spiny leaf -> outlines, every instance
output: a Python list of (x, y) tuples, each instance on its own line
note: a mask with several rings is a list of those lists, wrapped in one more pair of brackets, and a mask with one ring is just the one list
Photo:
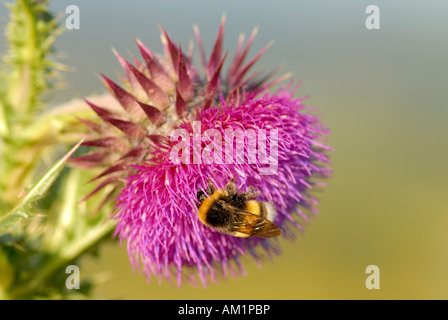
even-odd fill
[(64, 167), (66, 162), (81, 144), (83, 141), (82, 139), (78, 144), (73, 147), (70, 151), (42, 175), (43, 176), (31, 185), (28, 192), (17, 206), (8, 213), (0, 218), (0, 234), (2, 234), (6, 229), (10, 225), (21, 220), (21, 219), (30, 217), (33, 214), (30, 210), (30, 204), (39, 199), (42, 198), (54, 182)]

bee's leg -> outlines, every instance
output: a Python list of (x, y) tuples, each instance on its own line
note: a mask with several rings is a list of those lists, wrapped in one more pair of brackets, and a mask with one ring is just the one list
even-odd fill
[(254, 198), (258, 196), (259, 193), (252, 188), (250, 187), (248, 192), (241, 193), (237, 194), (234, 196), (234, 200), (235, 206), (241, 209), (244, 209), (249, 201)]
[(231, 197), (237, 194), (237, 191), (235, 183), (235, 179), (233, 178), (227, 183), (226, 187), (227, 191)]
[(206, 189), (206, 193), (201, 189), (200, 188), (197, 192), (197, 198), (200, 203), (205, 200), (208, 196), (208, 195), (212, 195), (214, 193), (215, 189), (212, 183), (209, 181)]
[(201, 189), (197, 191), (197, 200), (200, 202), (196, 204), (199, 206), (207, 197), (207, 196)]
[(209, 180), (206, 191), (208, 195), (212, 195), (214, 193), (215, 189), (212, 183)]
[(244, 196), (246, 200), (249, 200), (255, 198), (259, 195), (259, 192), (255, 190), (252, 186), (249, 186), (249, 191), (245, 193), (243, 193)]

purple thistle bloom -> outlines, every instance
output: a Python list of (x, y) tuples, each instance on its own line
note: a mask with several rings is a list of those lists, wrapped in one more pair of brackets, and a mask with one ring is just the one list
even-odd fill
[[(260, 193), (256, 200), (272, 202), (277, 211), (274, 223), (281, 228), (285, 237), (294, 238), (295, 230), (304, 230), (301, 221), (308, 221), (308, 212), (316, 212), (317, 201), (309, 195), (308, 189), (317, 184), (316, 178), (328, 177), (329, 171), (324, 141), (328, 131), (316, 116), (309, 114), (301, 99), (293, 97), (291, 86), (281, 88), (274, 95), (268, 92), (269, 88), (285, 80), (287, 75), (268, 82), (273, 73), (257, 78), (257, 73), (247, 76), (247, 72), (265, 51), (266, 47), (250, 61), (244, 64), (245, 57), (255, 36), (254, 32), (245, 47), (241, 38), (226, 78), (220, 75), (226, 55), (222, 56), (223, 18), (210, 59), (206, 61), (199, 32), (195, 27), (204, 74), (202, 78), (192, 62), (192, 50), (185, 56), (181, 48), (175, 45), (163, 29), (162, 36), (165, 52), (164, 59), (156, 55), (137, 40), (144, 64), (134, 58), (134, 66), (116, 54), (126, 74), (122, 80), (125, 90), (104, 76), (105, 84), (124, 109), (118, 110), (101, 107), (86, 101), (104, 122), (100, 124), (83, 120), (91, 129), (91, 138), (83, 144), (100, 148), (73, 160), (76, 164), (87, 167), (100, 166), (107, 169), (95, 179), (103, 179), (88, 197), (107, 185), (115, 186), (106, 201), (116, 192), (120, 193), (116, 200), (117, 213), (113, 217), (118, 220), (116, 232), (122, 240), (126, 240), (131, 264), (139, 269), (142, 265), (145, 274), (176, 281), (179, 287), (184, 277), (196, 284), (198, 279), (205, 287), (209, 278), (213, 283), (219, 275), (226, 276), (245, 272), (239, 258), (249, 253), (258, 263), (266, 256), (280, 253), (275, 239), (239, 238), (221, 233), (201, 223), (198, 217), (198, 190), (205, 191), (209, 181), (217, 188), (224, 188), (229, 180), (234, 179), (238, 190), (247, 191), (250, 186)], [(278, 131), (275, 174), (263, 174), (261, 169), (267, 165), (255, 156), (255, 161), (249, 161), (251, 146), (248, 138), (243, 141), (244, 158), (226, 158), (225, 141), (204, 139), (210, 130), (224, 137), (229, 130), (246, 132), (250, 130), (267, 132), (266, 155), (274, 153), (273, 130)], [(183, 162), (173, 162), (173, 150), (179, 142), (170, 138), (175, 129), (185, 131), (188, 137)], [(199, 158), (209, 146), (213, 146), (214, 162), (197, 161), (198, 152), (194, 140), (197, 132), (203, 137), (199, 142)]]

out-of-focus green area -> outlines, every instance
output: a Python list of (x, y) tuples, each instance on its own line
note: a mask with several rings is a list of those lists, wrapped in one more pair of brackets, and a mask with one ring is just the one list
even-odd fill
[[(76, 67), (77, 71), (66, 75), (66, 89), (52, 94), (55, 105), (74, 96), (84, 96), (104, 90), (94, 71), (114, 76), (120, 67), (109, 47), (126, 55), (127, 50), (139, 56), (133, 37), (138, 37), (151, 49), (161, 52), (158, 23), (166, 28), (173, 39), (181, 40), (183, 48), (194, 35), (191, 25), (197, 22), (204, 38), (204, 43), (209, 55), (222, 12), (228, 13), (224, 45), (234, 50), (240, 31), (249, 34), (254, 26), (261, 27), (252, 54), (274, 38), (275, 43), (257, 65), (269, 69), (281, 64), (284, 71), (293, 71), (296, 80), (304, 80), (298, 95), (312, 94), (306, 104), (319, 109), (332, 132), (329, 143), (336, 150), (331, 156), (334, 172), (328, 188), (318, 195), (320, 213), (294, 243), (282, 240), (283, 254), (259, 269), (249, 260), (244, 264), (249, 275), (211, 285), (205, 290), (201, 287), (193, 288), (186, 284), (180, 289), (155, 279), (148, 285), (142, 275), (133, 273), (127, 256), (126, 245), (110, 244), (103, 247), (99, 259), (87, 258), (81, 268), (81, 276), (101, 272), (104, 280), (94, 291), (101, 298), (147, 299), (448, 299), (448, 236), (447, 165), (448, 109), (446, 89), (448, 83), (447, 4), (441, 0), (423, 4), (418, 1), (375, 1), (381, 13), (381, 29), (370, 31), (365, 28), (365, 8), (372, 3), (364, 1), (326, 1), (311, 2), (305, 1), (230, 1), (219, 3), (207, 1), (171, 2), (155, 1), (144, 3), (137, 1), (77, 1), (81, 14), (81, 29), (68, 32), (57, 41), (56, 47), (68, 55), (63, 63)], [(365, 285), (367, 265), (377, 265), (380, 269), (380, 290), (368, 290)], [(71, 2), (65, 0), (52, 3), (53, 11), (63, 12)]]

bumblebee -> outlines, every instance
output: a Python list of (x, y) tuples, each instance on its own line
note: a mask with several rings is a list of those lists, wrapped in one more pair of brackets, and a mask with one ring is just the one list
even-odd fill
[(280, 236), (283, 231), (272, 222), (276, 215), (276, 211), (273, 205), (268, 202), (263, 202), (255, 200), (259, 193), (250, 187), (248, 192), (238, 192), (233, 178), (223, 189), (215, 189), (213, 184), (209, 183), (205, 193), (200, 189), (197, 194), (199, 203), (198, 206), (198, 212), (199, 220), (205, 225), (220, 232), (236, 237), (244, 238), (254, 236), (264, 238), (268, 238)]

